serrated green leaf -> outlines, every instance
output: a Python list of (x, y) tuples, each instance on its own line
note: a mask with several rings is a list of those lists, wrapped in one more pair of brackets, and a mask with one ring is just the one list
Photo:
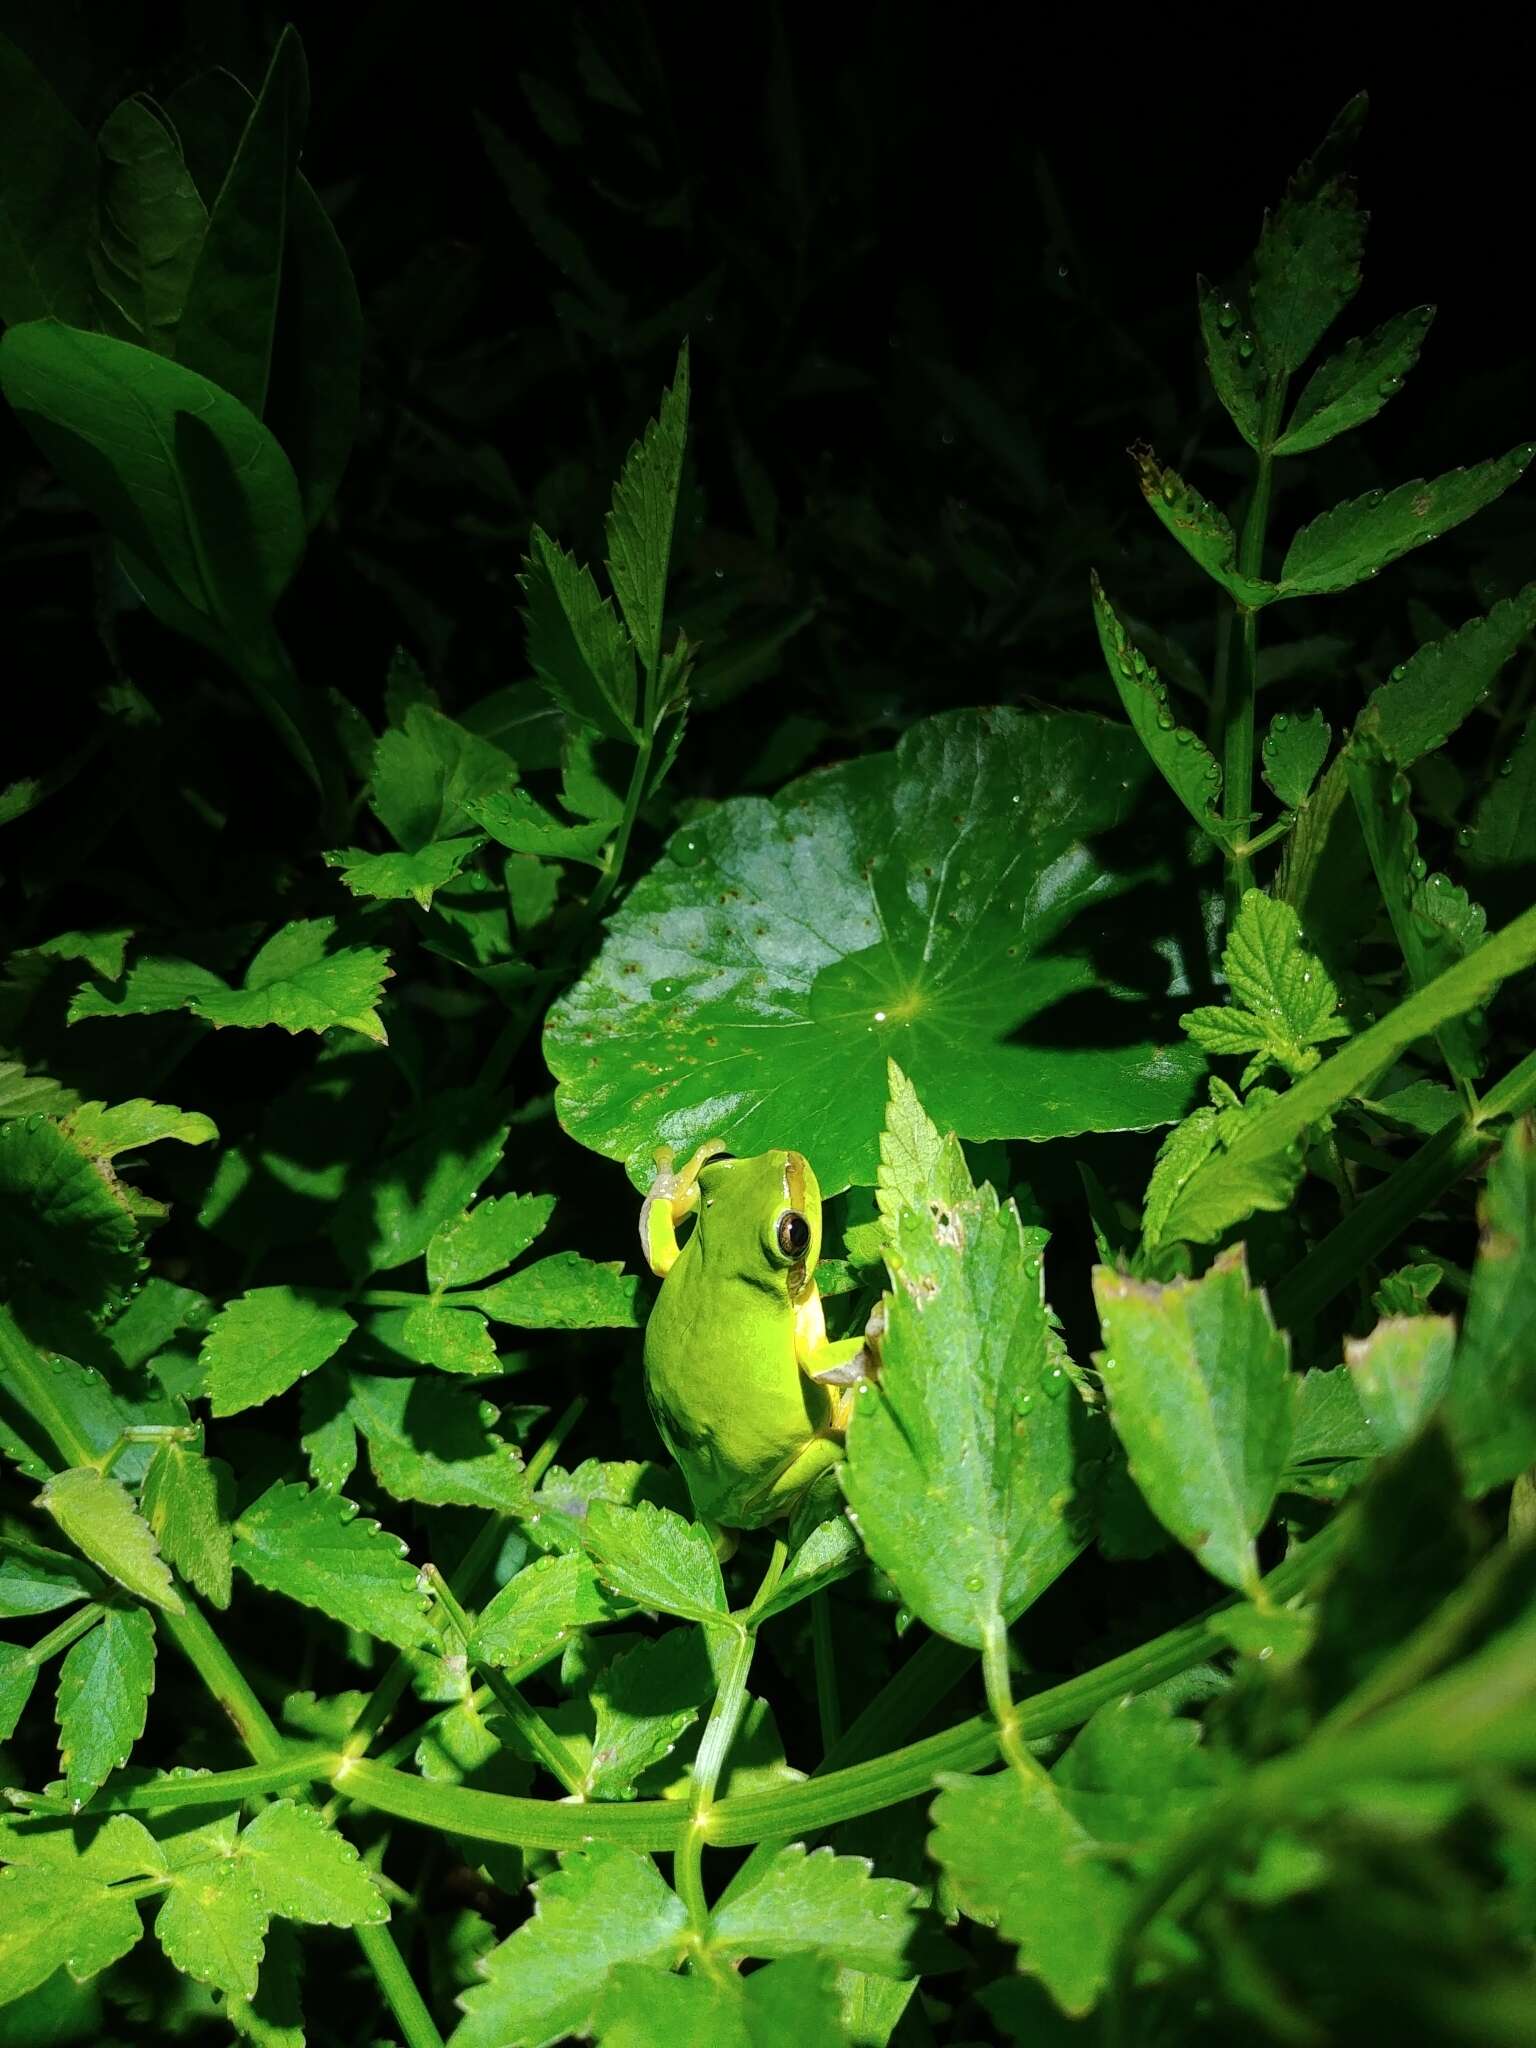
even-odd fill
[(29, 1114), (0, 1122), (0, 1280), (8, 1294), (33, 1288), (71, 1300), (92, 1313), (119, 1304), (136, 1280), (141, 1264), (139, 1228), (125, 1190), (110, 1169), (104, 1171), (51, 1120)]
[[(1098, 1841), (1149, 1872), (1160, 1861), (1167, 1837), (1188, 1826), (1215, 1793), (1222, 1773), (1201, 1740), (1201, 1723), (1171, 1711), (1168, 1699), (1145, 1695), (1127, 1695), (1100, 1708), (1073, 1740), (1051, 1775), (1055, 1790), (1072, 1817)], [(1273, 1610), (1282, 1618), (1261, 1617), (1276, 1630), (1284, 1626), (1285, 1610)]]
[(87, 981), (71, 998), (66, 1019), (72, 1024), (88, 1018), (122, 1015), (145, 1015), (193, 1007), (202, 995), (223, 993), (228, 987), (221, 977), (196, 963), (175, 958), (148, 956), (137, 961), (109, 987)]
[[(1430, 1298), (1444, 1277), (1443, 1267), (1430, 1262), (1409, 1264), (1383, 1276), (1372, 1294), (1373, 1303), (1382, 1317), (1391, 1318), (1426, 1315), (1430, 1313)], [(1447, 1121), (1449, 1112), (1441, 1114), (1440, 1123)]]
[(1260, 1581), (1254, 1540), (1269, 1517), (1294, 1430), (1297, 1385), (1290, 1376), (1288, 1339), (1275, 1330), (1264, 1295), (1250, 1287), (1241, 1246), (1221, 1255), (1203, 1278), (1153, 1285), (1097, 1266), (1093, 1282), (1105, 1347), (1099, 1361), (1111, 1420), (1128, 1455), (1133, 1479), (1160, 1522), (1222, 1582), (1253, 1595)]
[[(1344, 753), (1349, 786), (1376, 879), (1413, 986), (1421, 990), (1483, 939), (1486, 914), (1442, 874), (1429, 875), (1418, 851), (1418, 833), (1410, 802), (1411, 785), (1405, 771), (1392, 767), (1369, 741), (1358, 737)], [(1435, 1034), (1452, 1076), (1470, 1082), (1482, 1072), (1482, 1033), (1478, 1022), (1469, 1016), (1446, 1019)]]
[(146, 1724), (148, 1699), (154, 1683), (155, 1646), (153, 1621), (143, 1608), (107, 1608), (98, 1624), (70, 1647), (61, 1665), (57, 1697), (60, 1752), (67, 1794), (75, 1804), (83, 1804), (127, 1758)]
[(1147, 1250), (1155, 1250), (1163, 1241), (1170, 1216), (1181, 1192), (1200, 1166), (1220, 1147), (1220, 1120), (1216, 1109), (1203, 1105), (1171, 1130), (1160, 1146), (1144, 1197), (1142, 1217), (1142, 1238)]
[(337, 1494), (312, 1490), (298, 1483), (276, 1482), (241, 1514), (235, 1525), (234, 1563), (258, 1585), (327, 1614), (333, 1619), (402, 1648), (413, 1648), (435, 1639), (427, 1617), (427, 1597), (418, 1589), (416, 1568), (404, 1557), (405, 1545)]
[(84, 1982), (126, 1954), (139, 1941), (143, 1930), (137, 1906), (130, 1900), (110, 1893), (104, 1884), (63, 1869), (31, 1867), (0, 1871), (0, 2001), (12, 2002), (43, 1983), (62, 1967), (77, 1982)]
[(0, 1742), (9, 1742), (28, 1705), (41, 1668), (24, 1645), (0, 1644)]
[(469, 1392), (426, 1379), (389, 1378), (353, 1373), (349, 1379), (348, 1413), (367, 1441), (371, 1466), (378, 1483), (397, 1498), (435, 1505), (463, 1505), (505, 1514), (527, 1512), (528, 1495), (519, 1452), (495, 1434), (495, 1410)]
[(225, 1999), (224, 2013), (236, 2033), (257, 2048), (305, 2048), (306, 2038), (300, 1994), (300, 1945), (290, 1926), (280, 1920), (269, 1926), (259, 1973), (258, 1989), (254, 1999), (235, 1997)]
[(7, 109), (7, 119), (0, 127), (0, 185), (7, 197), (0, 215), (0, 318), (9, 326), (51, 316), (84, 324), (93, 318), (91, 278), (87, 256), (95, 207), (95, 154), (89, 138), (50, 83), (9, 35), (0, 39), (0, 97)]
[(386, 948), (335, 943), (336, 919), (294, 920), (272, 936), (249, 964), (241, 990), (204, 991), (191, 1007), (215, 1027), (232, 1025), (248, 1028), (276, 1025), (291, 1032), (348, 1028), (383, 1044), (386, 1035), (375, 1008), (391, 969)]
[(1434, 315), (1434, 307), (1422, 306), (1386, 322), (1368, 335), (1351, 340), (1340, 352), (1324, 361), (1305, 384), (1273, 452), (1281, 456), (1308, 452), (1373, 418), (1399, 389), (1415, 364)]
[(1386, 493), (1374, 490), (1323, 513), (1295, 535), (1286, 554), (1275, 595), (1285, 599), (1344, 590), (1474, 515), (1519, 480), (1536, 450), (1524, 443), (1503, 457), (1447, 473), (1431, 481), (1415, 480)]
[(432, 843), (412, 853), (398, 852), (375, 854), (355, 848), (327, 851), (323, 857), (328, 865), (339, 870), (342, 883), (355, 896), (379, 900), (413, 900), (424, 909), (430, 907), (434, 893), (452, 881), (483, 842), (477, 836)]
[(417, 703), (407, 707), (401, 724), (386, 731), (378, 740), (374, 754), (370, 805), (406, 854), (420, 854), (471, 830), (470, 800), (505, 789), (516, 780), (517, 768), (507, 754), (428, 704)]
[(1446, 1402), (1447, 1421), (1468, 1492), (1475, 1497), (1514, 1477), (1536, 1460), (1536, 1356), (1530, 1336), (1536, 1325), (1536, 1128), (1528, 1117), (1511, 1128), (1489, 1172), (1480, 1208), (1481, 1237), (1470, 1297)]
[(301, 1386), (301, 1412), (304, 1427), (300, 1438), (314, 1482), (329, 1491), (340, 1491), (356, 1467), (357, 1452), (356, 1430), (346, 1405), (347, 1385), (339, 1372), (328, 1368)]
[(1226, 1006), (1204, 1006), (1180, 1016), (1180, 1024), (1197, 1046), (1212, 1054), (1252, 1054), (1241, 1083), (1247, 1087), (1273, 1064), (1295, 1078), (1319, 1065), (1318, 1043), (1349, 1035), (1349, 1024), (1337, 1013), (1338, 991), (1318, 958), (1303, 947), (1298, 916), (1290, 905), (1248, 888), (1243, 897), (1223, 953), (1223, 966), (1232, 1000)]
[(1299, 369), (1359, 287), (1365, 222), (1344, 169), (1347, 155), (1364, 115), (1363, 94), (1346, 105), (1316, 154), (1297, 170), (1280, 205), (1267, 215), (1254, 261), (1251, 298), (1255, 335), (1273, 370), (1289, 375)]
[(321, 1366), (339, 1350), (357, 1325), (344, 1308), (286, 1286), (255, 1288), (229, 1302), (208, 1328), (201, 1351), (205, 1390), (215, 1416), (230, 1415), (272, 1399)]
[(589, 1693), (595, 1716), (591, 1759), (582, 1788), (586, 1797), (597, 1799), (634, 1798), (636, 1781), (644, 1771), (666, 1758), (715, 1693), (715, 1679), (702, 1631), (689, 1628), (670, 1630), (612, 1659), (592, 1682)]
[(1423, 990), (1416, 991), (1370, 1028), (1356, 1035), (1318, 1068), (1255, 1112), (1245, 1111), (1228, 1147), (1196, 1169), (1176, 1200), (1164, 1234), (1205, 1243), (1259, 1207), (1283, 1208), (1289, 1198), (1282, 1186), (1275, 1200), (1261, 1198), (1292, 1145), (1315, 1123), (1352, 1096), (1366, 1092), (1407, 1048), (1451, 1017), (1458, 1017), (1485, 1001), (1502, 980), (1536, 961), (1536, 908), (1522, 913)]
[(83, 959), (94, 972), (106, 979), (120, 978), (123, 972), (127, 946), (135, 933), (129, 926), (85, 931), (67, 931), (28, 950), (46, 957), (66, 960)]
[(1373, 737), (1387, 759), (1402, 769), (1443, 745), (1486, 694), (1501, 669), (1536, 624), (1536, 585), (1534, 581), (1514, 596), (1498, 602), (1485, 616), (1465, 622), (1457, 631), (1422, 646), (1374, 689), (1358, 721), (1358, 731)]
[(59, 1118), (79, 1102), (78, 1092), (41, 1073), (29, 1074), (23, 1061), (0, 1060), (0, 1120), (36, 1114)]
[(595, 1499), (588, 1510), (583, 1540), (598, 1572), (607, 1585), (641, 1606), (704, 1622), (716, 1621), (726, 1613), (727, 1603), (715, 1548), (705, 1528), (649, 1501), (626, 1506)]
[(900, 1880), (876, 1878), (866, 1858), (836, 1855), (826, 1846), (809, 1853), (798, 1843), (777, 1853), (747, 1889), (735, 1894), (711, 1915), (710, 1943), (730, 1957), (778, 1958), (804, 1951), (827, 1950), (847, 1968), (894, 1976), (909, 1974), (912, 1967), (905, 1954), (916, 1930), (917, 1888)]
[(592, 1563), (577, 1551), (536, 1559), (507, 1582), (481, 1612), (472, 1635), (471, 1650), (476, 1661), (497, 1668), (517, 1669), (536, 1664), (580, 1629), (613, 1619), (630, 1609), (599, 1584)]
[(1383, 1319), (1366, 1338), (1345, 1340), (1344, 1359), (1364, 1413), (1383, 1451), (1394, 1449), (1412, 1435), (1438, 1404), (1449, 1383), (1456, 1336), (1454, 1321), (1447, 1317), (1414, 1315)]
[(291, 26), (282, 32), (233, 158), (210, 207), (207, 226), (177, 333), (177, 355), (233, 395), (259, 419), (266, 409), (292, 190), (309, 109), (308, 78), (302, 43)]
[(760, 1621), (770, 1618), (858, 1569), (864, 1558), (863, 1546), (846, 1514), (833, 1514), (816, 1525), (794, 1551), (773, 1595), (756, 1610)]
[(258, 1895), (253, 1873), (243, 1862), (227, 1859), (215, 1862), (200, 1862), (179, 1873), (157, 1912), (153, 1929), (170, 1963), (185, 1974), (230, 1996), (255, 1996), (269, 1915)]
[(389, 1918), (389, 1908), (354, 1846), (324, 1822), (316, 1809), (285, 1798), (272, 1801), (239, 1835), (239, 1856), (267, 1913), (313, 1925), (347, 1926), (380, 1924)]
[(841, 1980), (829, 1958), (803, 1955), (772, 1963), (744, 1978), (734, 1974), (681, 1976), (631, 1963), (618, 1963), (610, 1972), (590, 2023), (602, 2048), (735, 2048), (781, 2048), (788, 2042), (814, 2043), (816, 2048), (839, 2048), (850, 2039), (883, 2044), (886, 2032), (848, 2034), (842, 2023), (839, 1995)]
[[(879, 1142), (879, 1160), (875, 1180), (875, 1198), (880, 1213), (882, 1238), (893, 1231), (903, 1211), (920, 1209), (929, 1201), (961, 1200), (973, 1191), (957, 1139), (943, 1136), (927, 1115), (912, 1084), (893, 1058), (887, 1062), (889, 1095)], [(877, 1262), (882, 1253), (877, 1246), (872, 1258)]]
[(617, 1263), (593, 1262), (572, 1251), (546, 1256), (489, 1287), (477, 1290), (472, 1298), (494, 1321), (525, 1328), (629, 1328), (637, 1326), (638, 1277), (624, 1272)]
[(217, 1140), (219, 1130), (208, 1116), (139, 1098), (111, 1106), (99, 1101), (82, 1103), (64, 1117), (61, 1128), (91, 1157), (110, 1159), (125, 1150), (134, 1150), (168, 1138), (195, 1145)]
[(0, 1862), (21, 1866), (56, 1869), (93, 1879), (104, 1884), (163, 1874), (169, 1867), (166, 1851), (138, 1818), (126, 1813), (105, 1815), (93, 1811), (77, 1818), (52, 1815), (12, 1815), (0, 1820)]
[[(1160, 855), (1130, 851), (1122, 826), (1145, 801), (1151, 763), (1125, 726), (1070, 714), (1034, 716), (1000, 708), (946, 714), (912, 725), (894, 751), (835, 765), (791, 784), (772, 801), (738, 796), (678, 831), (667, 856), (629, 892), (593, 965), (549, 1013), (543, 1051), (558, 1079), (557, 1112), (570, 1135), (625, 1164), (637, 1188), (649, 1186), (658, 1143), (684, 1156), (705, 1139), (722, 1136), (740, 1157), (788, 1146), (813, 1159), (824, 1196), (874, 1181), (889, 1057), (896, 1057), (939, 1125), (969, 1139), (1150, 1127), (1185, 1112), (1203, 1064), (1191, 1050), (1149, 1038), (1145, 1001), (1105, 976), (1133, 920), (1111, 900), (1151, 881)], [(1105, 1005), (1089, 1044), (1052, 1024), (1055, 1005)]]
[(1264, 364), (1239, 305), (1202, 276), (1197, 279), (1198, 306), (1207, 364), (1218, 398), (1248, 445), (1258, 451), (1261, 441)]
[(597, 1843), (562, 1858), (558, 1871), (534, 1885), (535, 1913), (484, 1961), (485, 1982), (470, 1989), (459, 1999), (466, 2016), (453, 2036), (454, 2048), (542, 2048), (571, 2033), (585, 2033), (609, 1970), (617, 1963), (635, 1963), (666, 1971), (680, 1960), (686, 1940), (687, 1910), (661, 1879), (649, 1859), (617, 1845)]
[(375, 1312), (368, 1317), (365, 1330), (372, 1343), (405, 1361), (468, 1376), (490, 1376), (503, 1369), (484, 1315), (475, 1310), (428, 1303), (412, 1310)]
[(630, 450), (615, 488), (606, 521), (607, 565), (613, 588), (645, 673), (650, 676), (658, 667), (669, 564), (687, 433), (689, 401), (689, 351), (686, 339), (680, 349), (672, 386), (663, 395), (658, 414)]
[(1288, 809), (1299, 809), (1306, 803), (1326, 757), (1332, 730), (1319, 710), (1297, 716), (1278, 714), (1271, 722), (1262, 745), (1262, 774), (1270, 788)]
[(547, 1195), (505, 1195), (482, 1202), (437, 1230), (426, 1248), (427, 1277), (432, 1288), (460, 1286), (479, 1281), (511, 1265), (541, 1234), (554, 1210), (555, 1197)]
[(7, 1619), (44, 1614), (100, 1595), (103, 1581), (81, 1560), (9, 1534), (0, 1539), (0, 1618)]
[(51, 1515), (68, 1538), (97, 1566), (139, 1598), (177, 1614), (184, 1610), (149, 1525), (141, 1518), (123, 1485), (92, 1467), (78, 1467), (51, 1476), (37, 1497), (37, 1505)]
[(601, 868), (600, 850), (612, 835), (613, 825), (609, 819), (571, 823), (560, 821), (525, 790), (519, 788), (473, 799), (467, 807), (470, 815), (502, 846), (514, 852), (556, 859), (577, 859)]
[(1198, 824), (1222, 844), (1231, 836), (1216, 810), (1222, 784), (1221, 768), (1207, 747), (1188, 727), (1175, 724), (1166, 689), (1154, 667), (1141, 656), (1094, 574), (1092, 588), (1096, 622), (1106, 663), (1130, 722), (1154, 764)]
[(551, 698), (565, 712), (605, 736), (628, 744), (638, 737), (634, 648), (610, 602), (602, 596), (591, 573), (535, 524), (522, 576), (529, 662)]
[(500, 1159), (509, 1128), (494, 1099), (476, 1089), (449, 1090), (434, 1095), (430, 1126), (387, 1155), (371, 1172), (350, 1181), (332, 1225), (332, 1232), (352, 1272), (359, 1277), (393, 1269), (421, 1255), (440, 1228), (461, 1214)]
[(859, 1395), (849, 1427), (844, 1489), (852, 1518), (872, 1557), (930, 1628), (975, 1648), (1018, 1616), (1069, 1564), (1083, 1541), (1069, 1524), (1074, 1469), (1072, 1393), (1049, 1344), (1041, 1259), (1045, 1233), (1023, 1227), (1015, 1208), (985, 1186), (955, 1199), (928, 1197), (894, 1217), (889, 1262), (892, 1274), (878, 1385)]
[[(1141, 444), (1131, 450), (1143, 495), (1162, 523), (1198, 565), (1240, 605), (1252, 608), (1262, 607), (1279, 594), (1275, 585), (1239, 570), (1237, 537), (1226, 515), (1204, 498), (1171, 468), (1160, 464), (1149, 446)], [(1112, 674), (1118, 675), (1118, 663), (1112, 656)]]
[(140, 97), (123, 100), (107, 118), (98, 134), (98, 228), (90, 253), (101, 323), (111, 334), (166, 355), (176, 354), (175, 333), (207, 225), (206, 210), (182, 158), (175, 134)]
[(169, 1563), (221, 1610), (229, 1605), (231, 1581), (231, 1536), (219, 1512), (219, 1491), (232, 1492), (232, 1477), (226, 1465), (175, 1439), (167, 1439), (157, 1448), (141, 1487), (140, 1507)]
[(1481, 871), (1528, 867), (1536, 841), (1536, 721), (1527, 721), (1477, 808), (1465, 855), (1468, 865)]
[(1114, 1953), (1134, 1895), (1133, 1886), (1103, 1856), (1096, 1841), (1071, 1814), (1048, 1778), (1027, 1782), (1014, 1770), (981, 1777), (947, 1777), (931, 1812), (934, 1830), (928, 1839), (929, 1853), (946, 1873), (965, 1911), (1017, 1945), (1019, 1968), (1041, 1979), (1062, 2011), (1076, 2016), (1092, 2010), (1107, 1982)]

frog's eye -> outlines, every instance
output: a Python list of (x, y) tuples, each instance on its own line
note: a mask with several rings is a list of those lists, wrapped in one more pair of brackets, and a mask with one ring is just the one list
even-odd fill
[(810, 1224), (804, 1215), (792, 1210), (787, 1210), (779, 1217), (776, 1229), (776, 1239), (780, 1250), (787, 1259), (794, 1260), (803, 1256), (809, 1246), (811, 1235)]

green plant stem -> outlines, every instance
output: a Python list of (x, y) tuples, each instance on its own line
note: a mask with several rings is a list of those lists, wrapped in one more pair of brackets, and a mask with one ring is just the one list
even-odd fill
[[(291, 1783), (327, 1778), (347, 1797), (396, 1817), (473, 1839), (529, 1848), (568, 1850), (596, 1838), (645, 1852), (678, 1852), (694, 1821), (670, 1800), (583, 1804), (522, 1798), (427, 1781), (377, 1763), (315, 1748), (290, 1757)], [(705, 1832), (711, 1847), (747, 1846), (774, 1836), (797, 1836), (889, 1807), (927, 1791), (940, 1771), (981, 1769), (999, 1754), (999, 1724), (988, 1713), (872, 1759), (769, 1792), (733, 1795), (712, 1805)], [(1070, 1731), (1114, 1699), (1155, 1686), (1230, 1647), (1212, 1626), (1213, 1618), (1240, 1603), (1228, 1599), (1202, 1616), (1071, 1680), (1029, 1696), (1016, 1705), (1018, 1739), (1026, 1744)], [(1347, 1540), (1352, 1515), (1347, 1509), (1273, 1570), (1262, 1583), (1271, 1602), (1284, 1602), (1311, 1586), (1331, 1566)], [(229, 1774), (212, 1774), (187, 1783), (176, 1781), (136, 1788), (121, 1805), (128, 1811), (217, 1799)]]
[(1033, 1783), (1042, 1776), (1042, 1768), (1030, 1754), (1021, 1736), (1019, 1711), (1013, 1700), (1009, 1667), (1008, 1632), (1000, 1616), (994, 1616), (984, 1632), (982, 1648), (982, 1669), (989, 1707), (997, 1728), (999, 1745), (1008, 1764), (1026, 1781)]
[[(580, 1796), (584, 1787), (583, 1775), (569, 1749), (505, 1673), (483, 1665), (477, 1665), (519, 1740), (538, 1762), (561, 1783), (567, 1793)], [(447, 1579), (435, 1565), (427, 1565), (425, 1573), (451, 1621), (468, 1647), (473, 1635), (473, 1623), (458, 1601)]]
[(1443, 1192), (1479, 1163), (1496, 1141), (1488, 1126), (1536, 1105), (1536, 1056), (1534, 1052), (1516, 1065), (1479, 1100), (1473, 1113), (1458, 1113), (1354, 1208), (1272, 1292), (1273, 1312), (1282, 1327), (1293, 1328), (1313, 1318), (1425, 1212)]
[(827, 1592), (823, 1589), (813, 1594), (811, 1601), (812, 1636), (819, 1729), (823, 1752), (830, 1752), (841, 1734), (841, 1707), (835, 1647), (831, 1624), (831, 1612)]
[(376, 1925), (359, 1925), (352, 1930), (409, 2048), (443, 2048), (443, 2039), (388, 1927)]
[[(1255, 723), (1258, 658), (1258, 615), (1254, 607), (1238, 606), (1239, 631), (1235, 659), (1231, 664), (1225, 707), (1223, 814), (1235, 844), (1229, 875), (1229, 917), (1251, 882), (1251, 848), (1243, 845), (1252, 813)], [(1243, 577), (1261, 578), (1272, 491), (1273, 445), (1278, 436), (1285, 400), (1286, 378), (1275, 374), (1267, 388), (1262, 417), (1254, 483), (1239, 543), (1237, 566)]]
[(634, 826), (646, 792), (655, 744), (654, 721), (650, 714), (651, 683), (647, 678), (646, 730), (639, 742), (618, 828), (610, 847), (607, 864), (577, 924), (577, 932), (583, 939), (597, 922), (606, 903), (621, 876)]
[(703, 1941), (709, 1930), (709, 1910), (702, 1879), (702, 1854), (714, 1806), (716, 1788), (740, 1724), (747, 1697), (747, 1683), (756, 1646), (755, 1614), (766, 1602), (779, 1581), (787, 1558), (787, 1545), (782, 1537), (776, 1537), (765, 1574), (746, 1616), (739, 1621), (739, 1631), (701, 1738), (692, 1773), (692, 1790), (687, 1825), (674, 1858), (674, 1886), (687, 1907), (694, 1932)]
[[(395, 1658), (359, 1715), (344, 1747), (347, 1755), (364, 1755), (389, 1720), (410, 1683), (412, 1663), (403, 1652)], [(452, 1577), (452, 1591), (460, 1601), (474, 1603), (483, 1576), (492, 1564), (502, 1544), (509, 1517), (487, 1516)], [(585, 1409), (587, 1397), (577, 1396), (568, 1405), (525, 1466), (524, 1479), (530, 1492), (537, 1486)]]
[(90, 1602), (78, 1610), (30, 1647), (26, 1654), (28, 1661), (37, 1669), (63, 1651), (94, 1627), (105, 1611), (99, 1603)]

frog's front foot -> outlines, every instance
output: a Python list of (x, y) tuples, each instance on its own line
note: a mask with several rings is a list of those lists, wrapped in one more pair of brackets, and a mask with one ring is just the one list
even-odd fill
[(678, 1256), (677, 1227), (699, 1204), (698, 1174), (708, 1161), (729, 1151), (724, 1141), (717, 1138), (702, 1143), (682, 1169), (674, 1170), (674, 1150), (663, 1145), (653, 1155), (657, 1170), (642, 1204), (640, 1219), (640, 1239), (644, 1257), (654, 1274), (663, 1278)]

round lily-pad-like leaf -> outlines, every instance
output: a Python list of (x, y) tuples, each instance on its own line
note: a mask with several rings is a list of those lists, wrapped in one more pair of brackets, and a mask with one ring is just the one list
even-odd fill
[(734, 798), (682, 830), (614, 917), (597, 959), (549, 1015), (544, 1042), (563, 1126), (581, 1142), (624, 1163), (638, 1187), (651, 1179), (653, 1149), (722, 1137), (739, 1156), (785, 1146), (808, 1153), (827, 1192), (873, 1182), (891, 1055), (909, 1076), (936, 1123), (967, 1138), (1043, 1138), (1168, 1124), (1189, 1109), (1203, 1064), (1175, 1026), (1177, 976), (1159, 942), (1167, 928), (1166, 857), (1179, 841), (1160, 812), (1137, 809), (1150, 766), (1130, 729), (1077, 713), (1026, 714), (1006, 708), (946, 713), (910, 728), (895, 750), (812, 772), (770, 799)]

